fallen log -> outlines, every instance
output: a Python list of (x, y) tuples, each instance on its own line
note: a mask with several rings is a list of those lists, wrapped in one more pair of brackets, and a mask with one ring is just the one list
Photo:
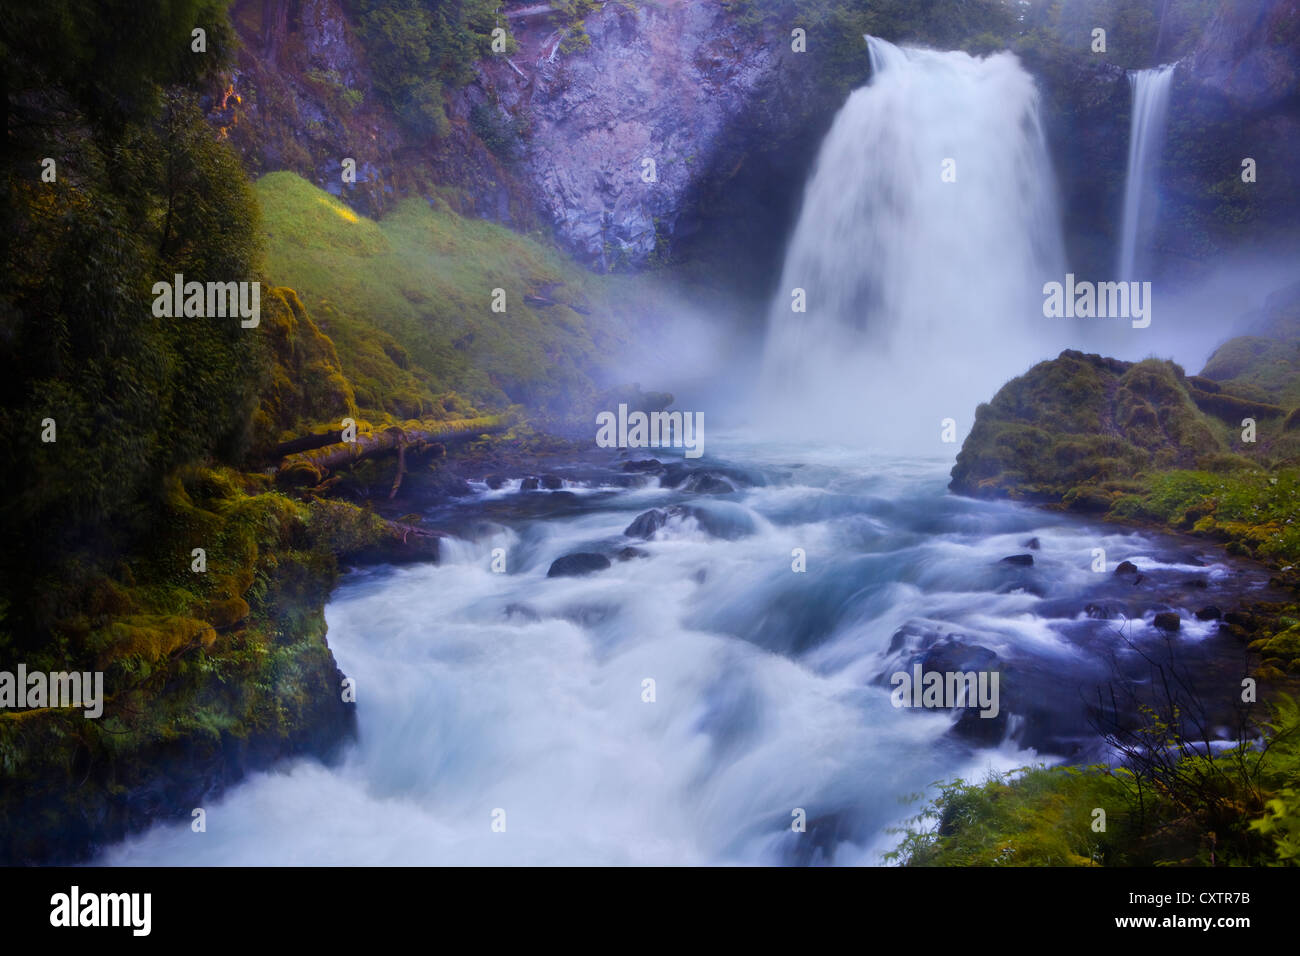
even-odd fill
[(342, 429), (335, 429), (330, 431), (302, 436), (276, 445), (266, 457), (270, 460), (278, 460), (295, 453), (315, 449), (342, 441)]
[(409, 421), (403, 424), (378, 428), (367, 432), (359, 431), (355, 441), (332, 443), (324, 446), (287, 455), (280, 462), (276, 470), (276, 480), (293, 484), (307, 483), (317, 486), (335, 469), (366, 459), (397, 453), (404, 448), (416, 450), (429, 445), (476, 438), (482, 435), (505, 432), (515, 422), (512, 415), (493, 415), (476, 418), (441, 421)]

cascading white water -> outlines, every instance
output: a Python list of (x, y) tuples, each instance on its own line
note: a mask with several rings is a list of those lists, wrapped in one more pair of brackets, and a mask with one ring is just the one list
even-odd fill
[[(888, 829), (916, 812), (899, 798), (956, 775), (971, 779), (1070, 753), (1072, 738), (1088, 736), (1082, 705), (1106, 679), (1122, 639), (1083, 611), (1097, 588), (1128, 586), (1089, 570), (1091, 548), (1132, 558), (1147, 575), (1227, 577), (1229, 569), (1186, 565), (1137, 536), (1007, 504), (950, 497), (943, 459), (889, 459), (858, 449), (806, 449), (792, 470), (787, 442), (761, 446), (714, 435), (711, 446), (759, 466), (772, 482), (719, 498), (648, 484), (575, 486), (566, 494), (485, 489), (461, 505), (474, 538), (445, 538), (441, 563), (353, 574), (327, 607), (330, 645), (357, 690), (358, 738), (335, 767), (307, 759), (288, 762), (206, 802), (206, 833), (192, 832), (188, 813), (107, 849), (99, 863), (185, 865), (876, 863), (899, 839)], [(1007, 726), (978, 743), (951, 734), (953, 712), (894, 707), (882, 675), (908, 669), (928, 637), (981, 649), (959, 667), (985, 667), (996, 654)], [(634, 541), (641, 554), (587, 577), (548, 577), (551, 561), (576, 550), (624, 548), (628, 524), (643, 510), (685, 502), (711, 518), (674, 518), (651, 539)], [(1180, 655), (1212, 641), (1215, 625), (1183, 614)], [(1152, 610), (1130, 623), (1131, 639), (1161, 641)], [(1032, 539), (1034, 567), (1005, 563)], [(496, 548), (507, 551), (507, 574), (492, 570)], [(806, 571), (792, 573), (795, 548), (807, 553)], [(791, 825), (806, 812), (806, 833)]]
[(1155, 187), (1156, 164), (1163, 144), (1166, 117), (1175, 64), (1167, 64), (1156, 68), (1130, 72), (1129, 79), (1133, 94), (1133, 102), (1118, 266), (1118, 278), (1122, 281), (1137, 280), (1138, 245), (1154, 225), (1157, 205)]
[[(194, 834), (186, 815), (107, 848), (98, 862), (113, 864), (509, 864), (874, 863), (899, 840), (889, 829), (915, 812), (899, 800), (937, 780), (986, 774), (1091, 749), (1082, 703), (1109, 679), (1121, 643), (1169, 640), (1149, 612), (1130, 621), (1124, 641), (1093, 613), (1096, 590), (1129, 586), (1089, 568), (1094, 548), (1134, 559), (1148, 576), (1227, 578), (1229, 569), (1188, 564), (1156, 542), (1004, 503), (951, 497), (937, 420), (964, 415), (1025, 363), (1048, 354), (1040, 297), (1044, 276), (1061, 277), (1059, 230), (1033, 84), (1013, 57), (908, 51), (870, 40), (875, 79), (846, 103), (824, 145), (787, 261), (769, 340), (764, 393), (777, 411), (903, 426), (867, 436), (876, 443), (923, 435), (931, 456), (879, 456), (860, 447), (807, 446), (810, 418), (769, 444), (710, 432), (709, 455), (744, 463), (759, 480), (730, 494), (700, 494), (654, 478), (630, 488), (621, 462), (605, 462), (605, 478), (552, 493), (480, 486), (473, 499), (433, 508), (431, 525), (460, 517), (461, 536), (444, 539), (441, 563), (353, 574), (327, 608), (330, 646), (357, 688), (358, 739), (332, 768), (304, 758), (254, 776), (208, 804), (207, 832)], [(887, 682), (922, 659), (944, 662), (957, 669), (999, 669), (1007, 726), (957, 734), (955, 712), (896, 707)], [(555, 558), (593, 550), (616, 556), (608, 569), (583, 578), (549, 576)], [(1183, 613), (1180, 654), (1211, 643), (1217, 625)], [(647, 509), (688, 507), (647, 540), (627, 534)], [(807, 290), (808, 313), (789, 313), (789, 287)], [(956, 161), (956, 183), (940, 179), (944, 159)], [(496, 549), (507, 552), (507, 574), (494, 567)], [(1005, 558), (1033, 548), (1031, 566)]]
[[(961, 52), (904, 49), (868, 36), (873, 79), (850, 96), (825, 139), (809, 183), (773, 305), (761, 387), (765, 419), (780, 431), (823, 426), (824, 437), (905, 448), (935, 448), (941, 418), (953, 417), (963, 433), (976, 404), (1046, 351), (1043, 337), (1056, 334), (1042, 319), (1042, 283), (1063, 274), (1059, 216), (1034, 81), (1010, 52), (977, 59)], [(793, 311), (795, 289), (805, 290), (806, 312)], [(859, 423), (872, 418), (870, 435)]]

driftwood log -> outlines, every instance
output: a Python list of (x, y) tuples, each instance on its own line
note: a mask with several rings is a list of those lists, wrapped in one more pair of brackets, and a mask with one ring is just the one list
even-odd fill
[[(302, 449), (304, 444), (321, 443), (317, 446), (295, 451), (282, 457), (276, 470), (276, 480), (285, 483), (319, 485), (334, 470), (366, 459), (398, 453), (404, 466), (406, 449), (419, 450), (427, 446), (471, 439), (508, 430), (514, 422), (512, 415), (494, 415), (476, 418), (441, 421), (409, 421), (402, 424), (358, 432), (355, 441), (343, 442), (341, 432), (330, 432), (282, 443), (277, 450), (289, 447)], [(392, 494), (396, 492), (404, 468), (399, 467)], [(328, 441), (337, 435), (339, 440)]]

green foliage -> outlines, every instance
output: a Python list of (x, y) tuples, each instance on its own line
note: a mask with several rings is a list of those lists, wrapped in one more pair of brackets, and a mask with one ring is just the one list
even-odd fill
[[(0, 50), (7, 92), (21, 133), (33, 132), (31, 124), (39, 123), (47, 105), (44, 97), (63, 97), (86, 121), (107, 132), (118, 134), (128, 122), (146, 120), (155, 116), (162, 87), (173, 84), (192, 84), (224, 65), (233, 48), (233, 31), (225, 15), (229, 0), (44, 0), (38, 3), (10, 5), (0, 21)], [(198, 27), (206, 30), (206, 53), (191, 52), (191, 31)]]
[(1108, 821), (1107, 832), (1093, 832), (1093, 808), (1119, 807), (1124, 790), (1119, 778), (1075, 768), (1048, 768), (1039, 766), (1003, 774), (991, 774), (983, 784), (968, 783), (960, 779), (939, 785), (937, 795), (900, 829), (901, 843), (886, 859), (914, 866), (1087, 866), (1123, 862), (1116, 831), (1123, 821)]
[(487, 104), (476, 103), (471, 108), (469, 117), (471, 126), (475, 133), (488, 149), (499, 158), (507, 161), (514, 158), (526, 131), (526, 125), (518, 115), (503, 115), (500, 110)]
[[(938, 786), (936, 795), (898, 831), (902, 840), (888, 858), (911, 866), (1015, 865), (1056, 866), (1189, 864), (1236, 865), (1300, 863), (1300, 708), (1292, 697), (1281, 695), (1265, 727), (1265, 742), (1216, 752), (1190, 748), (1169, 722), (1148, 712), (1149, 722), (1139, 733), (1144, 752), (1171, 752), (1178, 756), (1157, 774), (1149, 764), (1131, 767), (1035, 767), (989, 777), (983, 784), (956, 780)], [(1105, 811), (1105, 830), (1094, 830), (1095, 808)]]
[[(50, 834), (67, 845), (102, 843), (131, 822), (118, 797), (123, 787), (150, 786), (161, 780), (183, 787), (227, 772), (222, 763), (294, 753), (345, 719), (338, 697), (338, 672), (325, 640), (323, 604), (338, 575), (336, 554), (380, 542), (388, 527), (366, 511), (340, 502), (305, 504), (267, 490), (265, 479), (228, 470), (189, 467), (177, 471), (165, 480), (157, 533), (109, 575), (96, 578), (80, 612), (64, 617), (57, 626), (67, 648), (57, 659), (46, 653), (27, 658), (30, 667), (58, 660), (50, 669), (98, 669), (104, 671), (104, 714), (88, 721), (78, 713), (51, 709), (0, 713), (0, 862), (39, 860), (51, 853)], [(206, 547), (208, 563), (205, 573), (191, 571), (191, 550), (198, 541)]]
[(1289, 409), (1300, 407), (1300, 289), (1290, 288), (1271, 296), (1266, 306), (1266, 320), (1256, 335), (1239, 336), (1224, 342), (1211, 356), (1201, 374), (1225, 388)]
[[(7, 23), (5, 66), (23, 74), (10, 80), (9, 104), (14, 116), (3, 174), (6, 193), (0, 226), (11, 239), (9, 265), (0, 281), (0, 436), (8, 452), (0, 481), (0, 579), (11, 594), (22, 645), (39, 645), (60, 611), (54, 598), (32, 601), (27, 594), (58, 594), (151, 526), (162, 475), (204, 454), (234, 454), (241, 446), (266, 359), (257, 338), (233, 320), (154, 317), (152, 285), (179, 272), (199, 281), (255, 280), (262, 255), (257, 205), (236, 158), (205, 123), (192, 93), (164, 85), (218, 65), (226, 28), (221, 3), (151, 3), (127, 16), (118, 4), (56, 2), (24, 8)], [(196, 25), (208, 26), (209, 54), (190, 53), (189, 30)], [(57, 181), (40, 181), (40, 157), (57, 159)], [(54, 418), (58, 441), (43, 444), (41, 422)]]
[(1265, 803), (1265, 813), (1251, 823), (1251, 827), (1273, 843), (1275, 857), (1267, 862), (1282, 865), (1300, 866), (1300, 731), (1300, 704), (1293, 698), (1283, 696), (1276, 708), (1276, 714), (1269, 724), (1272, 740), (1270, 752), (1272, 758), (1267, 767), (1266, 783), (1274, 789)]
[(1092, 30), (1099, 27), (1106, 31), (1106, 53), (1094, 55), (1127, 69), (1139, 69), (1178, 59), (1192, 52), (1219, 6), (1218, 0), (1090, 0), (1086, 2), (1061, 3), (1057, 0), (1027, 0), (1019, 19), (1035, 43), (1061, 43), (1063, 47), (1091, 56)]
[(817, 68), (828, 81), (845, 90), (862, 84), (869, 71), (863, 35), (877, 36), (893, 42), (909, 42), (982, 54), (1007, 47), (1020, 28), (1017, 18), (1019, 6), (1011, 0), (724, 0), (724, 4), (744, 23), (754, 28), (775, 31), (788, 44), (789, 31), (798, 26), (806, 31), (809, 54), (816, 56)]
[(332, 101), (335, 110), (339, 112), (352, 112), (360, 106), (364, 99), (364, 92), (347, 86), (338, 71), (313, 69), (306, 72), (304, 78), (325, 93), (328, 100)]
[(446, 93), (468, 83), (473, 77), (473, 62), (491, 52), (491, 30), (506, 23), (497, 17), (498, 3), (490, 0), (347, 0), (346, 5), (357, 19), (358, 33), (374, 70), (377, 90), (411, 132), (420, 137), (445, 137), (451, 129), (444, 106)]
[(1120, 498), (1116, 503), (1114, 512), (1117, 517), (1149, 520), (1182, 530), (1192, 530), (1238, 544), (1241, 548), (1260, 558), (1289, 563), (1300, 562), (1300, 469), (1288, 468), (1277, 471), (1241, 470), (1228, 474), (1178, 470), (1150, 476), (1145, 483), (1145, 491)]

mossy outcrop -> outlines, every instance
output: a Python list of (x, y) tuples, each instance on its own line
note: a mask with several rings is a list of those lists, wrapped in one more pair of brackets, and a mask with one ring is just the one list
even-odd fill
[(338, 574), (337, 552), (360, 549), (381, 537), (382, 529), (370, 523), (362, 535), (336, 517), (335, 509), (351, 508), (357, 525), (367, 517), (352, 505), (308, 505), (268, 491), (264, 480), (225, 469), (190, 467), (170, 475), (157, 533), (145, 549), (98, 574), (89, 593), (63, 594), (67, 612), (54, 623), (46, 651), (28, 660), (28, 667), (103, 672), (103, 715), (90, 720), (77, 710), (46, 709), (0, 713), (0, 860), (9, 863), (75, 860), (155, 819), (183, 818), (243, 774), (295, 753), (326, 755), (353, 731), (353, 706), (341, 699), (341, 675), (325, 639), (323, 606)]
[[(955, 461), (950, 489), (960, 494), (1029, 501), (1202, 536), (1222, 543), (1229, 552), (1254, 558), (1278, 568), (1279, 582), (1300, 589), (1300, 404), (1300, 287), (1292, 286), (1269, 298), (1250, 335), (1231, 339), (1217, 349), (1199, 376), (1188, 376), (1174, 363), (1153, 359), (1132, 363), (1068, 350), (1007, 383), (990, 402), (977, 408), (975, 423)], [(1300, 616), (1300, 603), (1264, 607), (1252, 625), (1229, 624), (1262, 655), (1261, 676), (1300, 672), (1300, 654), (1290, 630)]]
[(1250, 320), (1249, 334), (1229, 339), (1216, 350), (1198, 375), (1189, 376), (1175, 363), (1153, 359), (1134, 363), (1068, 350), (1007, 383), (990, 402), (978, 406), (974, 425), (953, 467), (951, 489), (961, 494), (1055, 502), (1100, 504), (1101, 499), (1147, 488), (1145, 476), (1181, 468), (1228, 474), (1249, 468), (1276, 469), (1300, 461), (1300, 284), (1275, 292)]
[(1198, 408), (1191, 385), (1182, 370), (1171, 362), (1150, 359), (1134, 364), (1067, 349), (1055, 360), (1043, 362), (1003, 387), (991, 401), (978, 407), (973, 428), (956, 460), (950, 487), (955, 492), (981, 497), (1002, 497), (1068, 504), (1088, 510), (1106, 510), (1106, 500), (1142, 472), (1152, 469), (1193, 468), (1232, 458), (1234, 450), (1227, 439), (1227, 427)]

